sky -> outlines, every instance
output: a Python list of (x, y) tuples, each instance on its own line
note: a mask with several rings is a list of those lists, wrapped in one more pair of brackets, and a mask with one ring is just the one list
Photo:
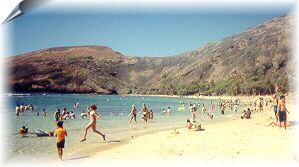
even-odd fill
[(283, 6), (279, 8), (273, 8), (269, 7), (265, 10), (257, 9), (252, 9), (244, 11), (217, 10), (196, 10), (198, 9), (176, 11), (172, 10), (165, 12), (165, 9), (157, 10), (119, 10), (107, 10), (103, 11), (94, 9), (88, 10), (77, 10), (73, 9), (68, 11), (51, 9), (52, 10), (33, 10), (9, 22), (6, 26), (10, 26), (11, 32), (11, 48), (8, 52), (8, 56), (12, 56), (37, 50), (54, 47), (86, 45), (98, 45), (111, 47), (114, 50), (128, 56), (155, 57), (173, 56), (184, 52), (193, 50), (201, 47), (208, 43), (215, 42), (224, 38), (241, 32), (248, 28), (253, 27), (269, 19), (287, 14), (291, 11), (291, 6)]

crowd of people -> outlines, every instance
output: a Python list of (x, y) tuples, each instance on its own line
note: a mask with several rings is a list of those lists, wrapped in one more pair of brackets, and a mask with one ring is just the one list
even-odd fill
[[(214, 101), (211, 99), (208, 107), (203, 103), (198, 103), (198, 104), (190, 102), (189, 105), (189, 110), (191, 114), (191, 118), (187, 119), (187, 123), (185, 127), (189, 129), (194, 129), (197, 131), (203, 131), (202, 125), (198, 122), (197, 118), (201, 115), (202, 117), (206, 115), (212, 120), (217, 106), (220, 112), (220, 116), (225, 114), (229, 111), (233, 114), (240, 114), (242, 119), (252, 119), (252, 113), (263, 114), (265, 108), (273, 108), (276, 122), (269, 124), (271, 125), (275, 124), (281, 127), (283, 123), (285, 129), (289, 125), (287, 121), (287, 113), (289, 113), (286, 107), (286, 100), (285, 96), (281, 95), (281, 96), (274, 95), (272, 99), (259, 97), (261, 98), (256, 99), (248, 97), (249, 98), (239, 98), (227, 100), (218, 99), (218, 106), (214, 105)], [(62, 112), (59, 108), (54, 112), (54, 119), (58, 128), (54, 131), (45, 132), (41, 130), (37, 130), (31, 133), (39, 137), (50, 136), (48, 137), (57, 136), (57, 150), (59, 158), (62, 159), (64, 144), (65, 146), (65, 139), (67, 135), (67, 131), (63, 126), (63, 121), (76, 118), (76, 114), (72, 111), (69, 112), (65, 107)], [(106, 143), (106, 136), (101, 132), (97, 130), (96, 125), (97, 119), (102, 116), (96, 113), (97, 107), (96, 105), (90, 105), (87, 109), (87, 111), (83, 111), (80, 115), (82, 119), (89, 117), (90, 121), (84, 129), (84, 133), (81, 142), (87, 141), (87, 135), (90, 128), (96, 134), (102, 137), (102, 138)], [(133, 103), (129, 116), (129, 123), (137, 123), (137, 116), (139, 114), (145, 125), (150, 119), (154, 119), (154, 112), (150, 109), (149, 105), (143, 104), (139, 112)], [(27, 110), (34, 110), (33, 104), (27, 105), (20, 104), (16, 106), (16, 115), (18, 116), (22, 113)], [(28, 125), (20, 127), (19, 132), (22, 135), (29, 134), (28, 129)], [(162, 115), (171, 116), (171, 111), (169, 106), (166, 111), (164, 108), (162, 111)], [(241, 113), (237, 113), (241, 105), (249, 107)], [(74, 102), (74, 108), (80, 107), (78, 102)], [(43, 108), (43, 115), (47, 117), (47, 112)]]

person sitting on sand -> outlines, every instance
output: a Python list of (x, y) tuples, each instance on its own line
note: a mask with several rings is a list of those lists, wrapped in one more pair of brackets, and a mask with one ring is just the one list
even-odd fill
[(23, 126), (19, 129), (19, 134), (24, 135), (28, 133), (28, 129), (27, 125)]
[(54, 137), (54, 131), (46, 132), (45, 132), (41, 130), (37, 130), (32, 134), (34, 134), (38, 137)]
[(248, 109), (243, 111), (243, 116), (242, 114), (241, 119), (245, 119), (243, 118), (247, 119), (251, 119), (251, 111), (249, 107)]
[[(280, 122), (276, 122), (272, 121), (269, 125), (265, 125), (268, 127), (270, 126), (273, 127), (278, 126), (279, 127), (280, 126)], [(286, 127), (290, 127), (293, 125), (288, 122), (286, 122)]]
[(188, 127), (186, 128), (191, 129), (193, 125), (189, 119), (187, 119), (187, 123), (185, 127)]

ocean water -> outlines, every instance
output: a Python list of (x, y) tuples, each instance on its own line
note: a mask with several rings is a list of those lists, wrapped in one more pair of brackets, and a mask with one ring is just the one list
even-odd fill
[[(64, 156), (69, 157), (79, 155), (90, 154), (90, 150), (101, 150), (103, 146), (121, 144), (128, 140), (145, 134), (152, 133), (163, 130), (184, 127), (187, 119), (192, 117), (188, 106), (189, 102), (197, 104), (204, 104), (209, 111), (210, 100), (172, 97), (136, 96), (100, 95), (72, 94), (50, 94), (46, 95), (38, 94), (25, 94), (14, 96), (5, 96), (5, 101), (7, 105), (4, 108), (4, 115), (8, 131), (4, 136), (7, 143), (5, 150), (7, 151), (6, 156), (6, 160), (13, 160), (48, 159), (57, 158), (56, 141), (56, 137), (37, 137), (34, 135), (28, 135), (22, 138), (18, 133), (18, 129), (23, 125), (27, 124), (30, 132), (40, 129), (44, 131), (52, 131), (56, 129), (56, 124), (54, 120), (54, 113), (58, 107), (61, 109), (66, 108), (70, 111), (74, 111), (76, 115), (76, 119), (71, 119), (64, 121), (64, 126), (68, 132), (68, 136), (66, 139), (65, 152)], [(85, 110), (91, 104), (96, 104), (98, 107), (97, 113), (103, 116), (97, 120), (97, 129), (106, 135), (108, 143), (104, 143), (101, 137), (90, 130), (87, 137), (87, 141), (81, 143), (80, 141), (83, 137), (85, 127), (89, 122), (89, 118), (83, 119), (80, 117), (80, 113)], [(203, 127), (207, 124), (217, 123), (234, 119), (239, 119), (242, 108), (239, 109), (239, 114), (233, 116), (232, 110), (227, 108), (225, 116), (221, 116), (217, 105), (219, 100), (213, 100), (213, 103), (216, 107), (212, 121), (207, 115), (201, 116), (201, 108), (199, 108), (197, 122), (201, 123)], [(129, 124), (129, 114), (131, 109), (131, 105), (135, 104), (139, 113), (144, 102), (154, 113), (154, 119), (147, 121), (149, 122), (145, 125), (139, 114), (137, 117), (137, 124)], [(26, 111), (19, 116), (15, 116), (15, 106), (18, 104), (34, 104), (35, 111)], [(167, 109), (169, 106), (171, 109), (171, 116), (165, 116), (161, 114), (162, 109)], [(185, 111), (179, 111), (180, 102), (185, 103)], [(42, 116), (42, 109), (46, 109), (48, 116)], [(79, 108), (73, 108), (74, 102), (79, 102)], [(36, 112), (40, 112), (40, 116), (36, 116)]]

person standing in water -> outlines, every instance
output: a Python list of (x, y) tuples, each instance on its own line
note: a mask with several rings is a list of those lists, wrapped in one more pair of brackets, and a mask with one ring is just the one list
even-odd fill
[(100, 115), (97, 115), (96, 110), (97, 109), (96, 105), (92, 105), (89, 107), (90, 113), (90, 123), (85, 127), (85, 131), (83, 139), (82, 138), (81, 142), (86, 141), (86, 139), (87, 133), (90, 128), (92, 128), (93, 132), (98, 134), (102, 136), (103, 139), (106, 143), (105, 135), (100, 132), (96, 129), (96, 119), (100, 117)]
[(57, 123), (59, 121), (61, 117), (61, 113), (59, 107), (56, 112), (54, 114), (54, 119)]
[(20, 105), (18, 104), (15, 109), (17, 117), (18, 115), (19, 117), (20, 109)]
[(132, 105), (132, 108), (130, 114), (131, 117), (129, 123), (131, 123), (134, 118), (135, 123), (137, 123), (136, 117), (137, 115), (137, 110), (135, 106), (136, 105)]

